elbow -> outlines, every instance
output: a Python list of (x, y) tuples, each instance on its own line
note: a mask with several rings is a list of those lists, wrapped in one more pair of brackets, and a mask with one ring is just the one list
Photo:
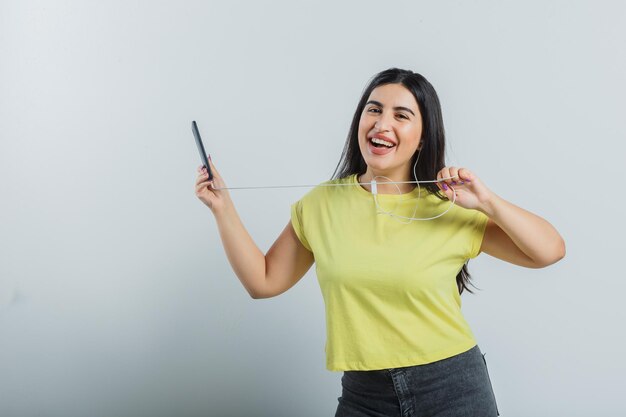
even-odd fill
[(257, 299), (261, 299), (268, 298), (257, 292), (249, 292), (249, 294), (251, 298), (257, 300)]
[(278, 295), (279, 294), (274, 294), (267, 292), (259, 293), (261, 292), (257, 292), (255, 293), (250, 293), (251, 298), (256, 300), (261, 299), (265, 299), (272, 298)]
[(271, 294), (266, 291), (261, 291), (257, 290), (255, 291), (249, 291), (249, 294), (251, 298), (256, 300), (261, 299), (271, 298), (272, 296)]
[(260, 299), (265, 298), (261, 292), (257, 289), (245, 287), (249, 295), (252, 299)]
[(255, 285), (250, 285), (246, 286), (246, 290), (252, 299), (262, 299), (269, 298), (267, 284), (267, 277), (259, 278), (254, 280)]
[(535, 268), (543, 268), (551, 265), (556, 263), (565, 257), (566, 253), (566, 248), (564, 240), (561, 238), (557, 245), (555, 249), (551, 250), (546, 256), (539, 260), (535, 261)]
[(558, 259), (555, 262), (560, 260), (564, 258), (566, 254), (566, 248), (565, 243), (563, 239), (561, 239), (560, 242), (558, 255)]
[(257, 295), (251, 295), (251, 298), (255, 300), (264, 299), (268, 298), (268, 297)]

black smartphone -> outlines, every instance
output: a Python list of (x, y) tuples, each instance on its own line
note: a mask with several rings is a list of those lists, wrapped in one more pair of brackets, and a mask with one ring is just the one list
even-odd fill
[(194, 135), (196, 144), (200, 154), (201, 160), (204, 166), (208, 172), (208, 179), (209, 181), (213, 180), (213, 175), (207, 157), (203, 144), (196, 122), (192, 120), (192, 131)]

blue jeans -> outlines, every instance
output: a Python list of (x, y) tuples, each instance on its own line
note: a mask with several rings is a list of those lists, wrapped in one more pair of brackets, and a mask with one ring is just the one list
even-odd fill
[(423, 365), (367, 371), (344, 371), (341, 381), (342, 391), (335, 417), (450, 417), (469, 416), (484, 417), (499, 416), (495, 398), (487, 368), (485, 357), (477, 345), (467, 351), (449, 358)]

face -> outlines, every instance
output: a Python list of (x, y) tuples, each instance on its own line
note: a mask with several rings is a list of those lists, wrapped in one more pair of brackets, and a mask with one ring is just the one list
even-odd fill
[[(358, 136), (360, 151), (368, 167), (365, 177), (370, 178), (376, 175), (383, 175), (395, 180), (408, 179), (413, 168), (410, 160), (418, 148), (422, 131), (422, 121), (417, 102), (415, 98), (407, 88), (400, 84), (387, 84), (376, 87), (370, 94), (360, 118)], [(394, 145), (390, 148), (372, 143), (372, 138), (379, 134), (381, 139)]]

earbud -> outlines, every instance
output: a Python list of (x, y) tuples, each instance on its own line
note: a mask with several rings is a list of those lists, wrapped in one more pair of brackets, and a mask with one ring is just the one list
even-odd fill
[[(393, 214), (393, 211), (389, 212), (380, 209), (377, 198), (377, 190), (375, 178), (380, 177), (390, 179), (383, 176), (375, 176), (371, 182), (371, 187), (378, 214), (386, 214), (394, 218), (397, 217), (407, 219), (408, 222), (397, 220), (406, 225), (414, 220), (432, 220), (442, 216), (450, 210), (456, 201), (456, 191), (451, 185), (450, 188), (453, 192), (453, 199), (447, 209), (442, 213), (436, 216), (428, 218), (417, 218), (413, 217), (417, 211), (418, 206), (421, 195), (421, 191), (420, 182), (424, 183), (429, 182), (438, 182), (437, 180), (431, 181), (421, 181), (417, 180), (418, 194), (418, 201), (416, 203), (414, 211), (411, 217), (401, 216)], [(414, 178), (417, 179), (416, 170), (417, 163), (421, 152), (420, 148), (413, 169)], [(397, 187), (399, 195), (401, 191), (397, 184), (393, 184)], [(393, 210), (395, 210), (399, 202), (397, 202)], [(443, 178), (447, 180), (452, 178)]]

